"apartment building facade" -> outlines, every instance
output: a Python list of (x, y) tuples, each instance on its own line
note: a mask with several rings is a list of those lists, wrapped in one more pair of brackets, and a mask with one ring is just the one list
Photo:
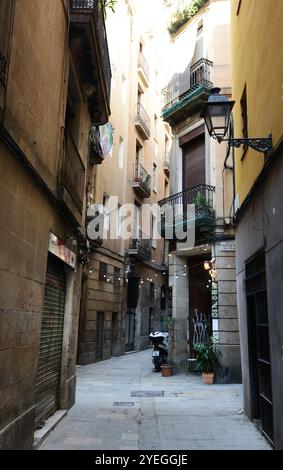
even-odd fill
[(76, 359), (82, 266), (85, 261), (85, 239), (84, 235), (87, 173), (89, 162), (89, 128), (107, 123), (110, 112), (109, 100), (111, 75), (104, 24), (104, 11), (100, 2), (66, 1), (24, 1), (2, 0), (0, 6), (0, 50), (1, 68), (0, 91), (0, 115), (1, 215), (2, 227), (1, 236), (0, 391), (1, 398), (0, 449), (32, 449), (35, 431), (43, 426), (46, 420), (58, 410), (66, 410), (74, 404), (76, 381)]
[[(194, 346), (212, 334), (217, 341), (222, 356), (216, 379), (219, 382), (237, 382), (241, 380), (240, 352), (236, 294), (236, 267), (235, 236), (231, 209), (233, 201), (233, 180), (232, 171), (224, 166), (226, 151), (225, 144), (220, 145), (209, 138), (201, 115), (202, 105), (207, 99), (214, 84), (222, 88), (222, 93), (231, 97), (232, 89), (230, 42), (230, 2), (209, 1), (204, 4), (193, 17), (174, 34), (172, 41), (171, 61), (172, 65), (171, 79), (164, 91), (163, 118), (172, 128), (174, 138), (171, 153), (171, 168), (170, 197), (159, 202), (161, 208), (164, 212), (161, 228), (164, 238), (170, 238), (169, 284), (172, 288), (172, 300), (175, 334), (174, 357), (177, 367), (185, 368), (189, 357), (193, 368)], [(179, 241), (177, 232), (180, 228), (192, 234), (194, 240), (188, 245)], [(187, 208), (187, 204), (194, 205), (195, 213), (190, 215)], [(190, 230), (194, 227), (195, 233)]]
[[(167, 268), (164, 256), (164, 240), (153, 240), (152, 226), (156, 224), (153, 213), (149, 215), (149, 223), (146, 234), (142, 234), (142, 222), (141, 217), (143, 206), (155, 203), (169, 191), (169, 166), (165, 162), (166, 151), (170, 144), (170, 128), (163, 123), (161, 116), (160, 93), (165, 74), (162, 62), (162, 54), (155, 49), (158, 36), (148, 21), (147, 11), (142, 2), (125, 0), (115, 4), (115, 13), (109, 12), (107, 16), (107, 28), (112, 69), (111, 114), (110, 122), (113, 129), (113, 146), (102, 165), (97, 166), (91, 178), (89, 205), (94, 202), (104, 207), (103, 226), (110, 231), (114, 228), (115, 234), (106, 233), (99, 247), (90, 240), (91, 250), (90, 265), (85, 268), (85, 285), (81, 311), (81, 319), (82, 343), (79, 347), (78, 362), (84, 364), (122, 354), (126, 351), (145, 349), (149, 344), (149, 331), (161, 328), (160, 320), (170, 307), (170, 294), (167, 287)], [(123, 220), (126, 218), (128, 209), (132, 211), (131, 233), (122, 233)]]

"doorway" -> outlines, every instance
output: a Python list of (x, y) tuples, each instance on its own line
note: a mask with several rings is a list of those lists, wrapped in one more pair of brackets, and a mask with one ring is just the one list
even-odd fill
[(273, 415), (271, 371), (270, 345), (269, 342), (269, 326), (266, 283), (265, 254), (263, 251), (246, 264), (246, 285), (247, 307), (248, 336), (249, 356), (249, 361), (251, 385), (251, 394), (252, 416), (254, 420), (259, 422), (261, 430), (270, 441), (273, 442)]
[(103, 354), (104, 334), (104, 313), (102, 312), (97, 312), (96, 321), (96, 360), (100, 360), (103, 359)]
[(59, 260), (50, 253), (48, 257), (44, 298), (40, 341), (40, 345), (35, 388), (35, 429), (41, 426), (45, 420), (55, 413), (59, 407), (59, 398), (63, 336), (65, 304), (66, 286), (65, 271), (63, 262)]
[(190, 258), (188, 261), (189, 271), (189, 340), (190, 350), (193, 354), (194, 349), (194, 345), (200, 342), (204, 342), (211, 333), (212, 329), (212, 319), (211, 315), (212, 307), (212, 303), (211, 284), (208, 282), (207, 273), (204, 267), (204, 261), (212, 255), (208, 254), (205, 259), (203, 256)]
[(111, 356), (115, 356), (116, 355), (116, 351), (119, 338), (118, 335), (119, 335), (118, 328), (118, 312), (113, 312), (112, 315), (111, 334)]
[(127, 352), (132, 351), (134, 350), (135, 340), (135, 308), (128, 308), (127, 310), (126, 323), (126, 340), (125, 351)]

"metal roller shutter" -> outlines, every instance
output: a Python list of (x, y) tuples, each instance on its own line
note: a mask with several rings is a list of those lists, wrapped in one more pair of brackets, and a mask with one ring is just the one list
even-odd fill
[(35, 428), (37, 428), (59, 408), (59, 396), (61, 359), (63, 335), (66, 285), (65, 284), (65, 276), (63, 264), (53, 256), (49, 254), (47, 268), (41, 332), (39, 356), (37, 371), (35, 393)]

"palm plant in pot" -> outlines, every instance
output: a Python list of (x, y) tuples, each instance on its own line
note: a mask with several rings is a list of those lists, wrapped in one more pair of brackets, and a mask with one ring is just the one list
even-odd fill
[(175, 319), (170, 315), (167, 315), (163, 317), (163, 325), (169, 334), (168, 354), (166, 363), (161, 366), (162, 374), (162, 376), (166, 377), (174, 375), (173, 374), (173, 365), (172, 354), (173, 350), (174, 328)]
[(205, 384), (212, 384), (214, 380), (214, 375), (216, 367), (219, 363), (219, 360), (222, 355), (217, 346), (216, 340), (211, 336), (204, 343), (200, 343), (195, 346), (196, 360), (196, 365), (197, 369), (202, 373), (202, 379)]

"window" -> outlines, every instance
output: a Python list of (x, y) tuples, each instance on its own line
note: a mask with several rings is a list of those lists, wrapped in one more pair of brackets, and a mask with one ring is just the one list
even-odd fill
[(152, 219), (151, 223), (152, 231), (152, 237), (151, 235), (152, 241), (152, 248), (156, 249), (157, 245), (157, 241), (156, 237), (157, 235), (157, 225), (156, 220), (157, 220), (155, 215), (153, 213), (152, 215)]
[(124, 166), (124, 140), (121, 136), (119, 142), (119, 167), (122, 169)]
[(158, 140), (158, 135), (159, 131), (158, 124), (158, 118), (156, 114), (154, 116), (154, 136), (155, 140)]
[(157, 192), (157, 166), (154, 162), (152, 170), (152, 189), (156, 194)]
[[(241, 105), (242, 124), (243, 126), (242, 130), (242, 134), (244, 138), (248, 138), (248, 123), (247, 104), (247, 91), (246, 86), (245, 86), (240, 103)], [(247, 150), (248, 146), (246, 144), (244, 147), (244, 151), (243, 156), (244, 156)]]
[(155, 285), (152, 281), (150, 284), (150, 300), (153, 301), (155, 297)]
[(107, 264), (103, 262), (100, 262), (99, 265), (99, 281), (103, 281), (106, 282), (107, 280)]
[(103, 198), (103, 205), (104, 209), (103, 220), (103, 230), (105, 231), (104, 236), (105, 237), (107, 237), (107, 233), (110, 229), (110, 206), (109, 208), (110, 199), (108, 195), (104, 193)]
[(117, 231), (116, 236), (117, 234), (117, 238), (121, 238), (122, 233), (122, 229), (121, 212), (121, 206), (122, 205), (118, 204), (118, 208), (116, 216), (116, 224)]
[(120, 272), (120, 268), (114, 267), (114, 287), (118, 287), (120, 286), (121, 276)]

